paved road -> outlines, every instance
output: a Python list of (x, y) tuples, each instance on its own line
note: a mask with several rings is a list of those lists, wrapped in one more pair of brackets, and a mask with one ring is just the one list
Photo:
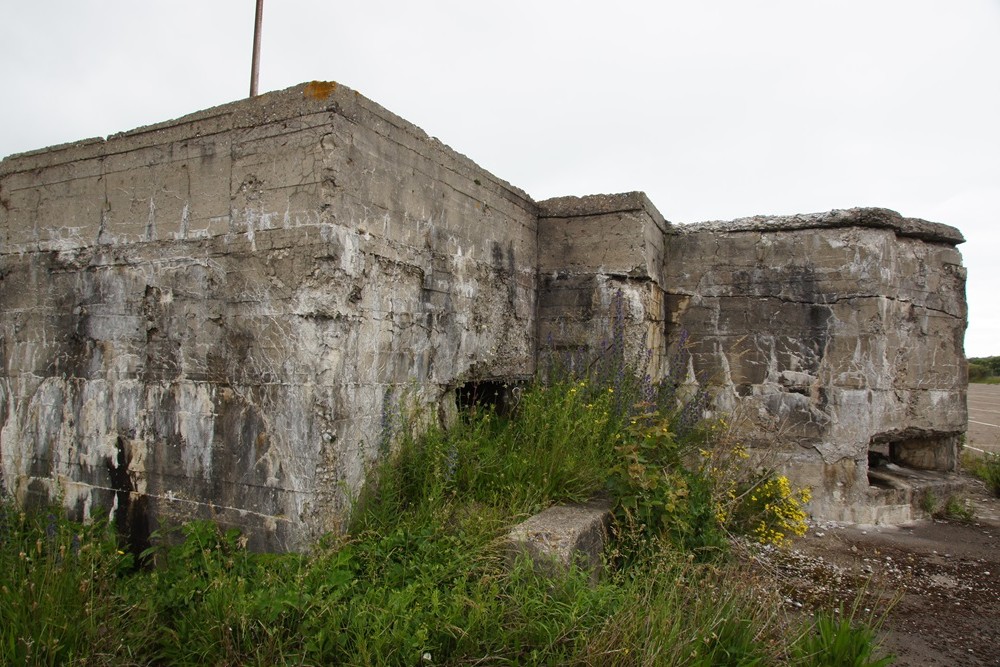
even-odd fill
[(1000, 385), (992, 385), (971, 383), (968, 388), (968, 417), (969, 421), (967, 437), (967, 444), (971, 447), (1000, 454)]

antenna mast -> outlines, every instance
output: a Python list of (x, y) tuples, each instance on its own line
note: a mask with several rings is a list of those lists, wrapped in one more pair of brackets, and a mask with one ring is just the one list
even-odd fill
[(263, 0), (256, 0), (256, 7), (252, 59), (250, 87), (250, 97), (257, 96), (258, 85), (259, 65), (261, 37), (261, 26), (262, 18)]

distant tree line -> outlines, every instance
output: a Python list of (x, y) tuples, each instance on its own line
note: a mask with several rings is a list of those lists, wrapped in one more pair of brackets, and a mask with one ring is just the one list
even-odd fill
[(1000, 379), (1000, 356), (991, 356), (993, 357), (969, 358), (969, 382), (989, 382), (992, 378), (996, 378)]

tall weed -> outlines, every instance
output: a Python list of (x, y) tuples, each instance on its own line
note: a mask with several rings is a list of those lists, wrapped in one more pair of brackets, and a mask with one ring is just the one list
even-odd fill
[(0, 499), (0, 589), (4, 602), (0, 607), (0, 664), (65, 664), (93, 656), (126, 655), (133, 650), (141, 651), (142, 647), (126, 642), (133, 609), (118, 596), (119, 581), (132, 571), (132, 557), (120, 548), (113, 527), (102, 521), (82, 525), (66, 520), (60, 508), (27, 513), (8, 499)]
[(765, 665), (782, 664), (786, 629), (776, 596), (758, 585), (731, 564), (700, 565), (692, 562), (688, 555), (673, 549), (650, 553), (643, 563), (619, 575), (618, 583), (626, 599), (591, 637), (582, 653), (584, 663), (596, 665)]
[(470, 414), (446, 428), (435, 423), (417, 434), (407, 427), (399, 430), (403, 434), (394, 454), (381, 462), (371, 475), (352, 518), (352, 532), (392, 524), (413, 513), (429, 516), (447, 513), (454, 501), (504, 509), (514, 515), (533, 513), (555, 502), (584, 500), (603, 490), (612, 456), (615, 431), (611, 416), (611, 395), (590, 392), (585, 381), (530, 385), (520, 392), (515, 417), (502, 417), (487, 408)]

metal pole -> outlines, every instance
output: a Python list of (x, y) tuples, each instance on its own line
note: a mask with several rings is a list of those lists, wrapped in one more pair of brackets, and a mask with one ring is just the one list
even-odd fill
[(256, 0), (256, 7), (253, 46), (251, 74), (250, 89), (250, 97), (257, 96), (260, 52), (263, 0)]

